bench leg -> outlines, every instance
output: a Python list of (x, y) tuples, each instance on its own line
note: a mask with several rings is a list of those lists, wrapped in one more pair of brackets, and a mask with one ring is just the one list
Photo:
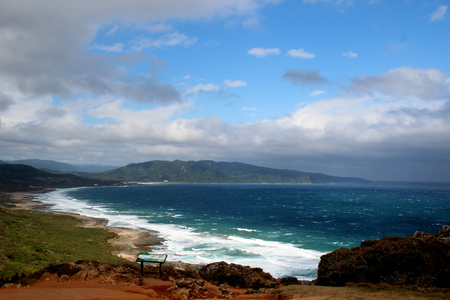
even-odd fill
[(141, 276), (143, 276), (143, 270), (144, 264), (145, 263), (141, 262)]

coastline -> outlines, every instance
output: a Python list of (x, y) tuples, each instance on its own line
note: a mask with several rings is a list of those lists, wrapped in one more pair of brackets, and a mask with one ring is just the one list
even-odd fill
[[(118, 237), (108, 240), (108, 243), (120, 249), (112, 252), (113, 255), (124, 259), (131, 262), (135, 262), (137, 255), (142, 252), (149, 252), (149, 246), (157, 245), (162, 243), (163, 239), (157, 235), (155, 231), (139, 230), (123, 227), (113, 227), (107, 225), (108, 221), (107, 219), (97, 218), (69, 212), (49, 211), (49, 213), (67, 215), (71, 216), (81, 221), (80, 227), (87, 228), (102, 228), (117, 235)], [(35, 200), (33, 196), (26, 192), (15, 192), (13, 193), (5, 193), (9, 199), (4, 203), (12, 206), (11, 209), (23, 209), (27, 210), (40, 209), (44, 209), (51, 206), (51, 205)], [(32, 193), (34, 194), (39, 193), (45, 193), (53, 191), (55, 189), (46, 189)]]
[[(99, 196), (105, 203), (105, 207), (100, 203), (85, 201), (69, 191), (73, 189), (56, 189), (47, 194), (35, 194), (33, 190), (26, 198), (22, 197), (22, 201), (30, 202), (29, 207), (33, 207), (38, 201), (55, 206), (38, 210), (58, 212), (69, 212), (77, 215), (80, 214), (94, 218), (106, 218), (110, 221), (104, 227), (110, 232), (114, 230), (125, 237), (110, 242), (117, 242), (122, 246), (120, 251), (112, 254), (134, 262), (136, 257), (140, 253), (154, 252), (160, 254), (168, 254), (167, 260), (186, 263), (192, 266), (199, 267), (215, 262), (224, 261), (244, 266), (259, 267), (276, 278), (282, 278), (288, 276), (293, 276), (302, 281), (311, 281), (316, 279), (316, 273), (319, 251), (298, 248), (288, 243), (248, 238), (259, 234), (257, 230), (247, 229), (239, 226), (224, 230), (225, 234), (216, 234), (214, 227), (209, 234), (208, 228), (196, 231), (184, 226), (186, 223), (171, 219), (173, 214), (168, 210), (166, 219), (158, 219), (160, 214), (155, 214), (155, 218), (148, 223), (145, 215), (135, 214), (134, 209), (127, 211), (114, 208), (114, 204), (109, 204), (107, 192), (100, 191)], [(150, 242), (144, 235), (140, 240), (130, 241), (129, 234), (131, 228), (132, 235), (140, 234), (141, 231), (155, 232)], [(276, 259), (281, 261), (281, 264), (273, 263), (270, 257), (271, 253), (275, 253)], [(115, 229), (115, 227), (126, 227), (126, 229)], [(173, 218), (178, 218), (179, 214), (175, 214)], [(161, 245), (154, 241), (155, 237)], [(121, 193), (124, 188), (118, 188)], [(283, 262), (285, 267), (279, 267)], [(145, 251), (139, 251), (141, 247)], [(227, 249), (239, 249), (237, 251)], [(162, 205), (167, 201), (163, 200)], [(150, 247), (145, 247), (150, 243)], [(249, 255), (245, 255), (248, 250)], [(291, 262), (295, 259), (295, 264)], [(301, 271), (293, 273), (299, 269)]]
[[(69, 277), (60, 277), (56, 274), (44, 273), (40, 279), (26, 287), (13, 284), (0, 289), (0, 294), (8, 299), (74, 299), (71, 291), (77, 291), (77, 299), (93, 299), (93, 295), (97, 299), (142, 299), (155, 298), (175, 299), (166, 297), (165, 290), (174, 284), (175, 279), (171, 278), (167, 281), (155, 278), (152, 274), (144, 277), (142, 286), (135, 286), (128, 283), (114, 283), (110, 284), (94, 279), (66, 279)], [(245, 289), (229, 288), (235, 292), (235, 297), (228, 297), (223, 299), (247, 300), (254, 299), (304, 299), (313, 300), (336, 299), (354, 299), (369, 300), (392, 299), (424, 299), (431, 295), (435, 299), (445, 299), (450, 295), (446, 292), (418, 291), (403, 289), (396, 287), (389, 288), (385, 285), (375, 286), (362, 286), (332, 287), (304, 285), (291, 285), (279, 288), (273, 291), (262, 291), (257, 294), (248, 294)], [(107, 220), (99, 218), (89, 217), (74, 213), (54, 212), (50, 213), (70, 215), (82, 221), (80, 227), (93, 228), (103, 228), (117, 234), (119, 236), (108, 241), (124, 248), (113, 254), (135, 263), (135, 255), (140, 252), (139, 247), (144, 247), (149, 243), (155, 241), (151, 231), (142, 231), (126, 228), (107, 226)], [(31, 209), (48, 206), (35, 200), (26, 193), (15, 193), (9, 203), (15, 205), (15, 209)], [(188, 264), (180, 262), (168, 261), (164, 266), (170, 266), (176, 269), (184, 269)], [(209, 297), (206, 299), (219, 299)], [(194, 298), (186, 297), (185, 300)], [(219, 288), (213, 286), (214, 290)], [(212, 285), (208, 283), (208, 288)]]

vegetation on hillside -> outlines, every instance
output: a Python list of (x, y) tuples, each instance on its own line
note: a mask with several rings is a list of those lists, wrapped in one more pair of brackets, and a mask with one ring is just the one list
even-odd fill
[(82, 174), (83, 176), (87, 176), (98, 179), (107, 180), (116, 180), (140, 182), (162, 182), (166, 181), (173, 182), (222, 183), (227, 183), (236, 182), (233, 178), (216, 171), (206, 168), (191, 162), (177, 161), (172, 162), (162, 161), (150, 161), (145, 163), (133, 164), (113, 170), (97, 174), (87, 175), (89, 174)]
[[(10, 164), (0, 165), (0, 190), (7, 191), (5, 187), (12, 187), (17, 191), (24, 191), (26, 187), (32, 186), (37, 187), (50, 187), (55, 188), (114, 184), (120, 182), (168, 182), (193, 183), (324, 183), (366, 182), (361, 178), (331, 176), (319, 173), (310, 173), (293, 170), (286, 170), (262, 167), (236, 162), (217, 162), (209, 160), (197, 161), (183, 161), (179, 160), (171, 161), (151, 161), (133, 164), (103, 172), (84, 172), (76, 171), (74, 166), (51, 161), (37, 160), (21, 160), (27, 166)], [(8, 168), (13, 168), (15, 178), (11, 178), (11, 172)], [(37, 170), (29, 167), (37, 168), (45, 173), (36, 174)], [(97, 182), (87, 181), (86, 178), (98, 180)]]
[(101, 262), (116, 263), (122, 263), (122, 259), (112, 255), (110, 251), (117, 250), (106, 241), (115, 237), (114, 233), (101, 228), (82, 228), (77, 226), (81, 221), (71, 216), (38, 211), (10, 209), (0, 205), (0, 285), (5, 282), (23, 277), (52, 264), (89, 259)]
[(322, 174), (305, 173), (297, 171), (275, 169), (255, 166), (251, 164), (207, 161), (183, 161), (177, 160), (172, 162), (168, 161), (152, 161), (130, 165), (106, 172), (93, 174), (83, 173), (79, 175), (91, 178), (106, 180), (115, 180), (135, 182), (175, 182), (198, 183), (326, 183), (349, 182), (364, 182), (365, 180), (357, 178), (347, 178), (330, 176)]
[(42, 171), (26, 165), (14, 164), (0, 164), (0, 191), (7, 192), (26, 191), (30, 191), (48, 188), (65, 188), (85, 186), (110, 185), (117, 183), (114, 181), (104, 181), (96, 179), (90, 179), (71, 174), (54, 174)]

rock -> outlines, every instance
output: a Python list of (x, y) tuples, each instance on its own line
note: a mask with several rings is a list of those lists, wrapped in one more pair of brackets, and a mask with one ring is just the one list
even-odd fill
[(280, 284), (284, 286), (291, 285), (295, 285), (300, 284), (299, 280), (295, 277), (291, 276), (287, 277), (285, 277), (280, 279)]
[(450, 226), (443, 226), (437, 234), (430, 234), (422, 232), (417, 232), (413, 235), (408, 237), (385, 237), (379, 240), (362, 242), (360, 247), (350, 249), (342, 248), (334, 251), (321, 257), (318, 269), (318, 277), (315, 285), (343, 286), (349, 283), (370, 283), (374, 284), (383, 283), (406, 286), (411, 285), (446, 288), (450, 287)]
[(166, 262), (164, 265), (163, 270), (163, 274), (162, 279), (166, 280), (170, 280), (174, 281), (178, 279), (185, 278), (200, 279), (200, 278), (197, 272), (198, 268), (197, 266), (186, 263), (180, 262), (174, 262), (170, 261), (172, 262)]
[(208, 291), (204, 286), (204, 282), (201, 280), (198, 281), (194, 279), (187, 278), (183, 278), (179, 280), (176, 280), (174, 284), (166, 291), (170, 296), (170, 298), (186, 300), (190, 298), (191, 296), (195, 298), (200, 298), (200, 294)]
[(60, 280), (61, 281), (70, 281), (70, 277), (67, 275), (61, 275)]
[(73, 262), (68, 262), (70, 263), (65, 263), (54, 267), (58, 269), (57, 272), (57, 273), (60, 278), (62, 274), (66, 275), (71, 276), (81, 271), (81, 266), (78, 265)]
[(198, 272), (201, 278), (216, 285), (224, 284), (225, 283), (232, 287), (251, 288), (255, 289), (264, 288), (272, 288), (278, 286), (278, 282), (268, 273), (263, 272), (263, 270), (259, 268), (253, 268), (236, 264), (230, 264), (223, 262), (218, 262), (209, 264), (200, 268)]
[(23, 286), (20, 284), (11, 283), (7, 283), (3, 285), (2, 288), (20, 288)]
[(100, 282), (107, 283), (114, 283), (122, 282), (131, 286), (142, 285), (143, 280), (140, 274), (138, 267), (130, 264), (128, 264), (117, 266), (106, 264), (102, 264), (96, 261), (90, 260), (81, 260), (83, 261), (72, 262), (55, 265), (51, 265), (47, 268), (36, 272), (15, 282), (24, 285), (30, 284), (38, 280), (44, 280), (57, 272), (60, 281), (83, 280), (88, 280), (96, 278), (100, 278)]
[(167, 291), (168, 297), (171, 299), (179, 299), (181, 300), (196, 299), (215, 298), (230, 299), (237, 296), (228, 290), (225, 285), (220, 285), (217, 290), (213, 291), (206, 288), (203, 280), (197, 280), (189, 278), (184, 278), (176, 281)]

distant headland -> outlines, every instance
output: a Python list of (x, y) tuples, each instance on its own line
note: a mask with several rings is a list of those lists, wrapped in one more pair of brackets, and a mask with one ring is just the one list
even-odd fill
[[(81, 168), (67, 164), (54, 161), (33, 159), (8, 162), (0, 161), (0, 190), (11, 192), (32, 190), (38, 188), (67, 188), (72, 187), (122, 184), (127, 182), (192, 183), (247, 183), (260, 184), (264, 183), (273, 184), (314, 184), (360, 182), (368, 182), (364, 179), (353, 177), (340, 177), (317, 173), (311, 173), (295, 170), (277, 169), (257, 166), (236, 162), (216, 162), (211, 160), (193, 161), (165, 161), (157, 160), (132, 164), (99, 172), (86, 172), (89, 168), (85, 166)], [(102, 170), (101, 166), (95, 165), (91, 170)]]

